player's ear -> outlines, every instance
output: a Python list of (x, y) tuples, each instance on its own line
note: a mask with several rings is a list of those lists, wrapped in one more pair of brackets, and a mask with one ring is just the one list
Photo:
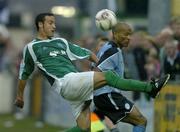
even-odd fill
[(39, 22), (38, 25), (39, 28), (42, 28), (43, 26), (43, 22)]

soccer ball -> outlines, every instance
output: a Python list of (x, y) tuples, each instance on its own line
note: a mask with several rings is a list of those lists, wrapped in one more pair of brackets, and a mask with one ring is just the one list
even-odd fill
[(104, 31), (108, 31), (108, 30), (112, 29), (113, 26), (117, 23), (117, 19), (115, 13), (112, 11), (108, 9), (103, 9), (99, 11), (98, 11), (95, 17), (95, 22), (97, 27), (102, 30)]

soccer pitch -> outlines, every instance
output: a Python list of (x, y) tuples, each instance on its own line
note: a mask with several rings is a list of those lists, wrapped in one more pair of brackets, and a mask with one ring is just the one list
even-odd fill
[(32, 117), (27, 117), (23, 119), (20, 120), (16, 120), (14, 116), (12, 115), (0, 115), (0, 132), (62, 132), (61, 128), (54, 126), (53, 126), (39, 122), (37, 122), (37, 119)]

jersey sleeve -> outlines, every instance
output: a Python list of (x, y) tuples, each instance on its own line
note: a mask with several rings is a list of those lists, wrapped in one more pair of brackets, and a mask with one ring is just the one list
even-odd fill
[[(100, 62), (102, 62), (98, 64), (98, 68), (102, 71), (112, 70), (116, 72), (117, 74), (118, 75), (122, 77), (123, 77), (124, 71), (124, 64), (123, 59), (121, 53), (117, 52), (112, 55), (110, 56), (108, 54), (104, 54), (100, 59)], [(103, 58), (104, 55), (106, 59)], [(107, 57), (108, 55), (109, 57)]]
[(21, 61), (19, 73), (19, 79), (23, 80), (27, 80), (28, 78), (34, 70), (34, 62), (31, 56), (27, 47), (28, 46), (26, 46), (23, 51), (23, 59)]
[[(111, 56), (101, 62), (98, 66), (98, 67), (101, 71), (114, 70), (115, 70), (117, 66), (118, 56), (115, 54)], [(103, 58), (100, 58), (100, 62), (101, 60)]]
[(91, 54), (91, 51), (85, 48), (83, 48), (75, 44), (69, 43), (68, 41), (67, 53), (69, 57), (71, 60), (75, 60), (89, 58)]

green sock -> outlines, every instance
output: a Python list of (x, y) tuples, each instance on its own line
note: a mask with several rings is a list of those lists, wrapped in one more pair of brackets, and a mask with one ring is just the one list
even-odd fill
[(107, 81), (107, 84), (118, 89), (124, 90), (127, 91), (133, 91), (146, 92), (150, 92), (152, 88), (152, 85), (149, 83), (135, 80), (129, 79), (123, 79), (121, 78), (117, 75), (111, 71), (106, 71), (108, 72), (104, 72), (106, 81)]
[(77, 126), (72, 128), (71, 128), (66, 131), (67, 132), (90, 132), (88, 130), (84, 130), (80, 128)]

